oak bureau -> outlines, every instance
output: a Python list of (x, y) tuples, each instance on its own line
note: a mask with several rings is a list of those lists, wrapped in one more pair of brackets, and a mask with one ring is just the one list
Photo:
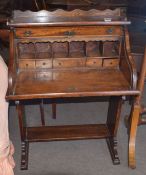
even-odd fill
[[(36, 142), (62, 140), (89, 139), (100, 139), (105, 138), (114, 164), (120, 164), (117, 149), (117, 142), (116, 137), (120, 116), (122, 104), (122, 97), (129, 97), (134, 98), (141, 93), (137, 89), (137, 76), (133, 60), (130, 53), (129, 38), (127, 27), (130, 23), (127, 19), (123, 9), (107, 10), (101, 11), (93, 9), (86, 11), (77, 9), (72, 11), (65, 11), (60, 9), (52, 12), (46, 11), (33, 12), (29, 11), (22, 12), (20, 11), (14, 11), (13, 17), (8, 23), (10, 30), (10, 48), (9, 71), (9, 83), (8, 92), (6, 98), (10, 101), (15, 101), (18, 114), (20, 128), (22, 149), (21, 169), (28, 169), (28, 151), (30, 142)], [(24, 121), (24, 110), (26, 102), (32, 104), (34, 100), (40, 100), (41, 104), (46, 99), (51, 99), (56, 101), (62, 98), (73, 99), (71, 98), (82, 99), (86, 97), (98, 97), (102, 98), (109, 97), (109, 105), (106, 123), (102, 124), (71, 125), (57, 126), (46, 126), (43, 122), (43, 126), (28, 127)]]

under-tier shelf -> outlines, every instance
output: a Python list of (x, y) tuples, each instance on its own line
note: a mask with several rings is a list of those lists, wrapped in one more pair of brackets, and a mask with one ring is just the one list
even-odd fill
[(57, 140), (55, 141), (64, 140), (69, 140), (88, 139), (97, 139), (101, 138), (110, 137), (110, 133), (108, 132), (108, 128), (106, 125), (106, 124), (90, 124), (86, 125), (76, 125), (58, 126), (46, 126), (42, 128), (43, 127), (28, 127), (26, 133), (27, 131), (28, 140), (32, 142), (41, 141), (52, 141)]

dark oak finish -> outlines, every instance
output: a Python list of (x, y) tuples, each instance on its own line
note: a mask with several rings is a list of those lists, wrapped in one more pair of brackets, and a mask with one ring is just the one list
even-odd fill
[[(28, 148), (29, 142), (43, 141), (60, 140), (85, 139), (93, 139), (106, 138), (108, 147), (114, 164), (120, 164), (117, 149), (117, 143), (116, 136), (120, 117), (122, 102), (122, 96), (131, 96), (134, 98), (141, 92), (136, 89), (137, 79), (136, 71), (133, 59), (130, 52), (129, 40), (127, 26), (129, 23), (122, 8), (115, 10), (104, 10), (106, 11), (92, 10), (86, 11), (80, 10), (68, 11), (59, 10), (52, 12), (43, 11), (37, 12), (25, 12), (15, 11), (13, 18), (8, 23), (11, 29), (10, 40), (11, 49), (10, 50), (9, 75), (9, 87), (6, 99), (16, 101), (20, 127), (22, 144), (22, 169), (27, 169), (28, 163)], [(71, 99), (72, 97), (76, 98), (93, 97), (109, 97), (109, 108), (107, 118), (107, 122), (104, 124), (80, 125), (72, 126), (45, 126), (43, 104), (44, 99), (51, 99), (53, 104), (52, 108), (53, 114), (53, 118), (56, 118), (56, 105), (57, 99), (63, 98), (67, 98)], [(41, 112), (42, 126), (36, 127), (28, 127), (23, 123), (25, 102), (31, 103), (33, 100), (41, 100), (40, 108)]]

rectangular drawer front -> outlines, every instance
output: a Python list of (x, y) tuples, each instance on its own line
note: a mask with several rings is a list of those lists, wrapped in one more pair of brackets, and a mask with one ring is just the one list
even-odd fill
[(102, 67), (102, 59), (98, 58), (100, 59), (94, 58), (89, 58), (88, 60), (87, 58), (86, 65), (88, 67)]
[(36, 68), (52, 68), (52, 60), (51, 59), (49, 60), (36, 60)]
[(52, 68), (52, 60), (51, 59), (49, 60), (19, 60), (19, 68), (22, 69), (30, 69), (33, 68), (31, 69), (38, 68)]
[(123, 34), (122, 29), (122, 27), (118, 26), (86, 26), (83, 26), (79, 27), (52, 27), (34, 28), (17, 28), (15, 31), (15, 35), (17, 38), (22, 37), (38, 37), (53, 36), (51, 37), (60, 36), (70, 36), (70, 37), (78, 35), (84, 35), (88, 36), (92, 35), (121, 35)]
[(59, 59), (54, 59), (53, 62), (53, 67), (56, 68), (65, 68), (76, 67), (80, 67), (85, 66), (85, 59), (81, 58), (57, 58)]
[(24, 69), (28, 69), (35, 68), (35, 60), (20, 60), (19, 63), (19, 68)]
[(103, 67), (109, 67), (113, 68), (114, 67), (118, 67), (119, 65), (119, 59), (104, 59), (103, 63)]

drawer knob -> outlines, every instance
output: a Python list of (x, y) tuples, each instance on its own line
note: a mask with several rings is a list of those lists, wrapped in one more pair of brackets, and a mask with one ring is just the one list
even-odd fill
[(25, 37), (29, 37), (32, 33), (31, 31), (26, 31), (23, 33)]
[(112, 34), (113, 33), (113, 29), (112, 28), (108, 28), (110, 29), (107, 29), (107, 32), (108, 34)]
[(64, 35), (68, 36), (72, 36), (76, 34), (74, 31), (66, 31), (65, 30)]

